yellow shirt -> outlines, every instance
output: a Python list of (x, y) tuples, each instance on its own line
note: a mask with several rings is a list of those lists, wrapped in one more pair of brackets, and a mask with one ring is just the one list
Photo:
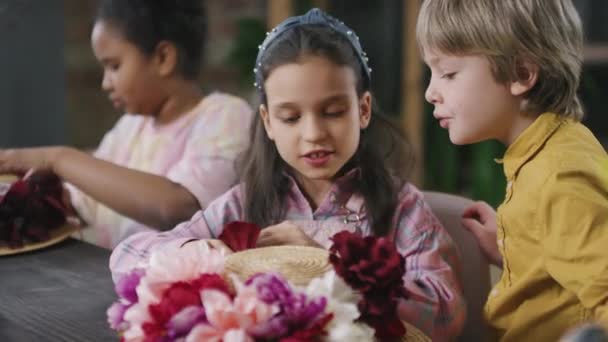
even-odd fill
[(502, 278), (490, 293), (485, 310), (486, 317), (501, 341), (557, 341), (568, 328), (590, 319), (597, 320), (608, 326), (608, 199), (608, 157), (605, 150), (585, 125), (546, 112), (535, 120), (508, 149), (502, 161), (507, 179), (506, 198), (497, 211), (498, 231), (498, 245), (504, 260)]

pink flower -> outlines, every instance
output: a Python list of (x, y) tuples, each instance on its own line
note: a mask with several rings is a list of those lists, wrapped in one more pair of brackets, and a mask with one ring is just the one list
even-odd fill
[(126, 311), (130, 306), (129, 304), (125, 304), (120, 302), (114, 302), (107, 311), (107, 316), (108, 322), (111, 328), (112, 329), (118, 331), (122, 331), (127, 328), (127, 324), (124, 320), (124, 315)]
[(202, 274), (222, 274), (224, 270), (224, 255), (219, 250), (211, 249), (205, 244), (201, 243), (192, 243), (186, 245), (182, 248), (177, 247), (173, 248), (165, 248), (160, 250), (154, 251), (150, 257), (149, 265), (146, 272), (146, 276), (142, 279), (137, 289), (137, 294), (140, 302), (146, 305), (155, 304), (159, 302), (164, 291), (173, 283), (180, 281), (189, 281), (197, 278)]
[(253, 341), (252, 337), (247, 333), (248, 329), (258, 324), (266, 321), (278, 312), (278, 307), (267, 304), (258, 299), (256, 288), (249, 286), (242, 286), (240, 283), (237, 287), (237, 294), (233, 302), (225, 293), (215, 290), (203, 290), (201, 295), (208, 323), (207, 325), (203, 323), (196, 326), (187, 338), (187, 341), (197, 339), (207, 341), (226, 341), (230, 338), (238, 338), (238, 341)]
[[(165, 290), (159, 303), (150, 305), (149, 304), (148, 311), (151, 317), (143, 323), (142, 327), (145, 334), (146, 338), (155, 340), (167, 337), (172, 338), (185, 336), (189, 332), (188, 325), (192, 328), (196, 324), (202, 321), (207, 321), (205, 313), (202, 306), (200, 292), (207, 290), (213, 290), (222, 293), (230, 299), (230, 294), (226, 282), (218, 274), (203, 274), (193, 281), (187, 282), (178, 282), (171, 284), (169, 288)], [(197, 311), (186, 311), (180, 319), (173, 320), (178, 314), (187, 309), (192, 307), (201, 309)]]
[(227, 331), (221, 336), (217, 335), (214, 330), (209, 329), (209, 326), (200, 324), (196, 326), (186, 338), (185, 342), (198, 342), (202, 341), (209, 342), (254, 342), (254, 339), (247, 334), (244, 330), (240, 329), (232, 329)]
[(115, 290), (119, 297), (123, 298), (130, 303), (136, 303), (138, 300), (136, 289), (140, 282), (141, 278), (145, 275), (145, 271), (142, 269), (135, 269), (130, 272), (126, 274), (117, 282), (115, 286)]
[(172, 317), (170, 321), (166, 324), (167, 330), (167, 337), (172, 340), (187, 336), (190, 331), (199, 323), (203, 322), (207, 322), (203, 306), (190, 306), (184, 308)]

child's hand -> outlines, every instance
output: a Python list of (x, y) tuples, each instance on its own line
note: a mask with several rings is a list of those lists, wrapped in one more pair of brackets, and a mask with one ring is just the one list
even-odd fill
[(502, 267), (502, 256), (499, 251), (497, 243), (497, 232), (496, 213), (492, 207), (483, 201), (477, 201), (463, 212), (462, 224), (465, 228), (474, 234), (483, 253), (488, 258), (489, 262), (497, 266)]
[(257, 247), (262, 247), (284, 245), (295, 245), (317, 247), (321, 247), (318, 243), (305, 234), (297, 225), (289, 221), (284, 221), (282, 223), (265, 228), (261, 232), (257, 242)]
[(204, 240), (211, 248), (219, 250), (224, 250), (225, 254), (230, 254), (234, 253), (231, 248), (228, 247), (223, 241), (216, 239), (206, 239), (208, 240)]
[(0, 174), (24, 174), (31, 169), (35, 169), (38, 171), (52, 171), (52, 162), (59, 150), (59, 148), (53, 147), (44, 147), (42, 148), (30, 148), (10, 149), (0, 150)]
[(196, 248), (197, 244), (205, 244), (211, 248), (214, 249), (220, 250), (224, 250), (224, 254), (226, 255), (234, 253), (229, 247), (220, 240), (214, 239), (194, 239), (189, 241), (188, 241), (181, 246), (181, 248)]

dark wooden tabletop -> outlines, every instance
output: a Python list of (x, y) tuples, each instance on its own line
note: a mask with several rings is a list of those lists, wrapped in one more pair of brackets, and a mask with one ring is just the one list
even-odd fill
[(116, 334), (109, 329), (106, 317), (106, 310), (116, 298), (108, 266), (110, 251), (71, 238), (63, 242), (41, 250), (9, 256), (0, 256), (0, 341), (118, 341)]

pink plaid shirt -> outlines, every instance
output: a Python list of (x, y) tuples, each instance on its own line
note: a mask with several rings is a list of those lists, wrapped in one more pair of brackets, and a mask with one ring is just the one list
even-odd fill
[[(452, 240), (423, 200), (421, 192), (408, 183), (401, 190), (393, 221), (393, 228), (389, 234), (407, 262), (403, 281), (410, 297), (399, 304), (399, 313), (401, 318), (421, 329), (435, 341), (452, 340), (458, 335), (465, 321), (465, 306), (459, 278), (460, 262), (457, 250)], [(139, 233), (119, 244), (113, 252), (110, 261), (110, 267), (115, 281), (136, 266), (145, 264), (152, 250), (163, 248), (178, 248), (185, 242), (194, 238), (199, 239), (217, 238), (226, 224), (244, 218), (243, 206), (244, 198), (241, 185), (235, 187), (211, 203), (207, 209), (197, 212), (189, 222), (182, 223), (170, 231), (159, 233)], [(370, 222), (365, 214), (363, 198), (351, 190), (356, 172), (352, 172), (336, 181), (319, 207), (314, 212), (294, 180), (290, 178), (290, 188), (286, 201), (287, 207), (285, 219), (297, 224), (302, 230), (317, 242), (327, 248), (331, 245), (330, 237), (336, 233), (345, 230), (359, 233), (365, 236), (372, 235)]]

